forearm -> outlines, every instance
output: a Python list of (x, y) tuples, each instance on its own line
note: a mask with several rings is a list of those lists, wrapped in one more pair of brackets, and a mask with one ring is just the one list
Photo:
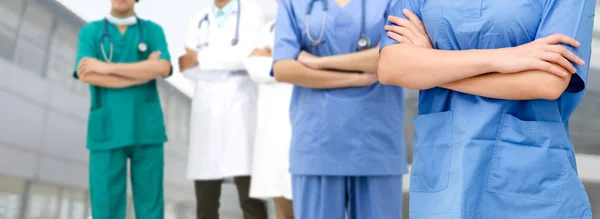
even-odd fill
[(199, 51), (198, 56), (198, 62), (201, 70), (208, 72), (220, 72), (229, 71), (244, 70), (244, 64), (243, 62), (250, 52), (250, 48), (240, 47), (234, 47), (222, 48), (219, 50), (210, 47)]
[(88, 73), (83, 75), (79, 75), (80, 80), (85, 83), (101, 87), (110, 88), (123, 88), (143, 84), (148, 82), (150, 80), (146, 80), (132, 79), (123, 77), (115, 75), (105, 75), (94, 73)]
[(252, 80), (257, 83), (272, 83), (276, 81), (270, 74), (272, 66), (272, 57), (248, 57), (244, 63), (249, 75)]
[(169, 62), (165, 60), (147, 60), (134, 63), (110, 63), (109, 65), (110, 71), (112, 74), (127, 78), (138, 80), (151, 80), (160, 77), (167, 77), (169, 74), (171, 66)]
[(350, 73), (345, 73), (332, 71), (316, 70), (309, 68), (294, 60), (283, 60), (275, 63), (273, 67), (276, 80), (280, 82), (284, 82), (293, 84), (304, 87), (319, 89), (343, 88), (350, 87), (354, 87), (360, 79), (360, 74)]
[(441, 86), (441, 87), (460, 92), (490, 98), (510, 100), (525, 100), (544, 99), (553, 100), (558, 98), (566, 89), (572, 75), (562, 78), (547, 72), (536, 70), (531, 70), (518, 73), (507, 74), (493, 73), (477, 76), (449, 83)]
[(348, 71), (367, 72), (373, 73), (377, 72), (377, 63), (379, 55), (378, 47), (371, 49), (367, 50), (353, 53), (338, 55), (322, 57), (321, 60), (322, 69), (328, 69)]
[(463, 79), (472, 77), (483, 74), (494, 72), (489, 61), (491, 59), (490, 50), (466, 50), (458, 51), (427, 49), (408, 44), (397, 44), (384, 47), (381, 51), (378, 64), (378, 71), (379, 80), (384, 84), (391, 84), (407, 88), (420, 90), (427, 89)]

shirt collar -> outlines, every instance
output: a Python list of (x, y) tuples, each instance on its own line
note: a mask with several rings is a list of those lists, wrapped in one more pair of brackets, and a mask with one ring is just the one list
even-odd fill
[(232, 0), (228, 3), (222, 8), (218, 8), (217, 6), (213, 4), (212, 6), (212, 10), (213, 16), (215, 16), (217, 18), (225, 18), (231, 15), (232, 14), (237, 13), (237, 2), (236, 0)]

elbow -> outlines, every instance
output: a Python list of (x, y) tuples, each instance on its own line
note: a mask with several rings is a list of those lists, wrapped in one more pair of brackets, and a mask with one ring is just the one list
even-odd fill
[(87, 74), (78, 74), (78, 77), (81, 82), (88, 84), (90, 84), (90, 78), (89, 76), (91, 75)]
[(548, 74), (546, 78), (546, 80), (542, 81), (545, 83), (540, 84), (539, 87), (540, 88), (538, 94), (540, 99), (551, 100), (556, 100), (562, 96), (562, 95), (566, 90), (570, 82), (571, 76), (571, 75), (562, 78), (554, 75)]
[(168, 77), (171, 71), (172, 71), (172, 68), (171, 63), (165, 60), (158, 60), (156, 70), (158, 74), (159, 75), (163, 77)]

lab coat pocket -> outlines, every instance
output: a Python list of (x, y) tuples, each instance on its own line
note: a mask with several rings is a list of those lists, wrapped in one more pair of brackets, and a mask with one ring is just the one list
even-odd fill
[(415, 130), (414, 153), (413, 164), (410, 179), (410, 192), (419, 192), (430, 193), (442, 191), (448, 187), (449, 179), (449, 170), (451, 161), (452, 151), (451, 145), (452, 141), (453, 113), (452, 111), (443, 112), (421, 115), (414, 118)]
[(523, 121), (505, 113), (502, 117), (497, 136), (493, 156), (487, 178), (486, 188), (488, 192), (513, 197), (548, 202), (562, 202), (563, 190), (566, 173), (568, 142), (563, 124), (558, 122), (530, 121)]
[(92, 141), (101, 142), (110, 140), (112, 132), (112, 124), (111, 120), (110, 111), (106, 108), (98, 108), (96, 109), (92, 109), (89, 114), (88, 131), (88, 136)]

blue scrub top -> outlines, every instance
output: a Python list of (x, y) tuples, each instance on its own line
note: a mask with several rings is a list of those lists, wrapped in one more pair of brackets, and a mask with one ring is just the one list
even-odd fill
[[(583, 187), (577, 177), (574, 152), (568, 131), (568, 119), (584, 96), (589, 68), (595, 0), (485, 0), (454, 1), (438, 0), (403, 0), (394, 6), (391, 14), (404, 18), (401, 10), (405, 8), (416, 13), (423, 21), (434, 47), (441, 50), (493, 49), (518, 46), (557, 33), (572, 37), (582, 43), (579, 48), (567, 48), (586, 61), (586, 67), (577, 66), (577, 74), (573, 76), (566, 92), (556, 100), (529, 100), (521, 101), (493, 99), (457, 92), (439, 87), (421, 91), (419, 97), (419, 114), (416, 118), (415, 152), (411, 177), (411, 218), (479, 218), (587, 218), (589, 203)], [(385, 35), (382, 39), (382, 47), (398, 43)]]
[[(294, 87), (290, 110), (290, 117), (293, 129), (290, 157), (290, 169), (292, 174), (301, 175), (400, 175), (407, 172), (406, 163), (405, 144), (403, 136), (404, 113), (403, 92), (401, 87), (387, 86), (377, 83), (371, 86), (356, 88), (330, 89), (314, 89), (297, 86)], [(306, 15), (309, 1), (280, 0), (278, 7), (275, 32), (274, 62), (287, 59), (296, 60), (302, 49), (318, 56), (330, 56), (355, 52), (361, 29), (361, 0), (353, 0), (342, 8), (333, 0), (328, 0), (329, 8), (323, 37), (324, 43), (312, 48), (305, 29)], [(390, 0), (383, 3), (374, 3), (366, 0), (366, 34), (375, 47), (380, 39), (388, 10), (392, 4)], [(313, 40), (319, 36), (323, 14), (322, 1), (317, 1), (314, 5), (309, 23)]]

